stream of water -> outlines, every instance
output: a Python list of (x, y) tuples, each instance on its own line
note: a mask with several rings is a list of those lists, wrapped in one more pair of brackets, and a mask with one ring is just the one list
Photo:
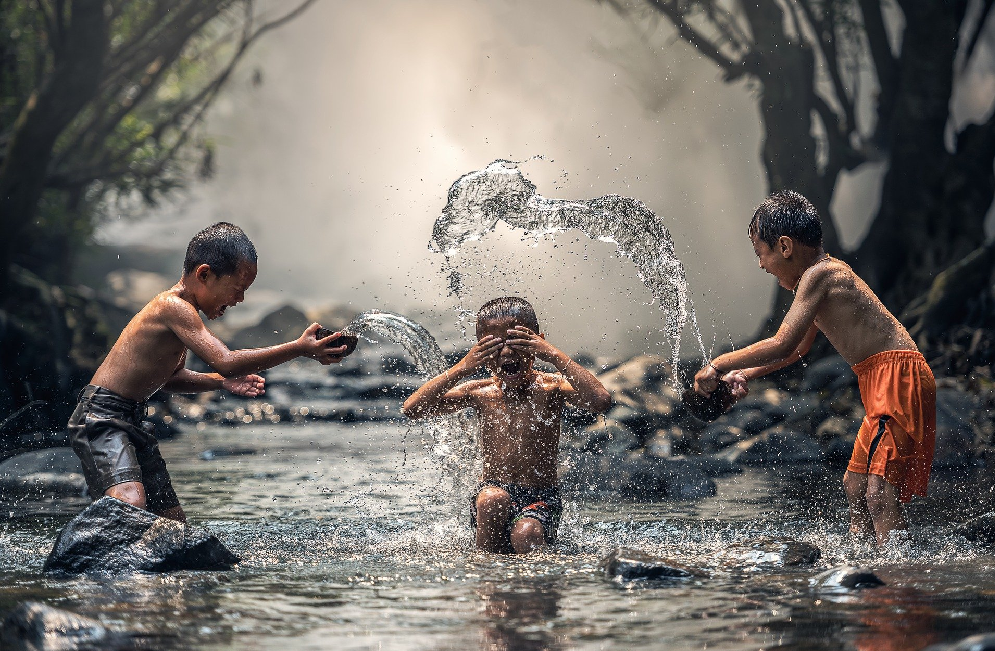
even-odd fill
[[(934, 478), (930, 499), (913, 503), (911, 540), (881, 554), (847, 540), (839, 471), (798, 467), (720, 478), (718, 496), (698, 502), (641, 503), (590, 493), (568, 496), (559, 545), (540, 555), (515, 559), (473, 551), (465, 499), (446, 501), (439, 492), (440, 470), (432, 453), (433, 439), (420, 429), (396, 424), (309, 423), (203, 429), (161, 444), (181, 499), (193, 523), (207, 525), (245, 560), (232, 572), (54, 578), (40, 572), (58, 530), (84, 503), (11, 505), (0, 525), (0, 613), (29, 598), (97, 618), (110, 627), (135, 634), (124, 648), (169, 649), (692, 649), (829, 649), (920, 650), (929, 644), (995, 628), (995, 557), (950, 534), (945, 520), (963, 518), (962, 510), (994, 507), (992, 494), (977, 495), (979, 485), (992, 486), (991, 477)], [(668, 584), (625, 586), (605, 579), (597, 565), (604, 554), (621, 544), (664, 555), (706, 570), (710, 577)], [(815, 568), (784, 568), (728, 553), (735, 543), (771, 536), (790, 536), (819, 545), (824, 555)], [(844, 563), (870, 565), (888, 586), (845, 594), (814, 593), (808, 581), (819, 569)], [(253, 455), (201, 460), (201, 451), (234, 443), (256, 449)]]

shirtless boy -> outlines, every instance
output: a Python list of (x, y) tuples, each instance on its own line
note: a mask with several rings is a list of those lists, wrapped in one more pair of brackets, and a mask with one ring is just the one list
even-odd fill
[(715, 358), (695, 375), (695, 388), (701, 394), (710, 395), (721, 376), (732, 385), (735, 397), (745, 396), (747, 382), (797, 361), (808, 352), (820, 329), (856, 373), (865, 413), (843, 481), (851, 512), (851, 532), (861, 537), (875, 535), (879, 546), (888, 540), (891, 531), (906, 528), (901, 505), (914, 495), (925, 495), (935, 446), (935, 384), (932, 372), (907, 331), (849, 266), (823, 252), (822, 229), (818, 214), (810, 202), (795, 191), (774, 193), (757, 209), (748, 231), (761, 268), (778, 278), (779, 285), (796, 293), (792, 304), (775, 336)]
[[(606, 411), (612, 402), (609, 393), (592, 374), (544, 339), (532, 306), (522, 298), (508, 297), (490, 301), (478, 310), (476, 326), (478, 341), (462, 360), (418, 389), (403, 405), (404, 414), (414, 419), (450, 414), (473, 406), (480, 420), (483, 477), (475, 495), (471, 496), (471, 524), (476, 530), (476, 547), (484, 551), (526, 553), (554, 543), (562, 509), (556, 471), (562, 409), (567, 404), (597, 412)], [(492, 373), (489, 379), (462, 382), (483, 365)], [(559, 373), (541, 372), (532, 367), (536, 358), (553, 364)]]
[[(106, 495), (175, 520), (186, 521), (149, 422), (143, 422), (146, 399), (159, 390), (188, 393), (222, 389), (251, 398), (264, 392), (265, 380), (254, 374), (298, 357), (311, 357), (326, 365), (340, 361), (347, 347), (335, 345), (340, 332), (317, 340), (318, 324), (312, 324), (298, 340), (266, 348), (232, 351), (206, 328), (198, 312), (212, 319), (220, 317), (227, 308), (244, 301), (244, 294), (257, 275), (257, 255), (254, 247), (241, 228), (221, 221), (195, 235), (187, 248), (182, 277), (176, 285), (152, 299), (127, 325), (86, 388), (68, 425), (73, 448), (81, 460), (90, 495), (95, 498)], [(188, 348), (218, 372), (203, 374), (184, 368)]]

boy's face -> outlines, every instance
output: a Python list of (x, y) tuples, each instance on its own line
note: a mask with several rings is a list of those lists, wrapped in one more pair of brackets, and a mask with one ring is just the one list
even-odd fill
[(243, 301), (245, 292), (255, 279), (257, 272), (257, 264), (242, 260), (232, 274), (221, 276), (215, 274), (208, 265), (201, 265), (196, 271), (196, 276), (201, 288), (198, 298), (198, 306), (209, 319), (216, 319), (223, 315), (227, 309)]
[(534, 355), (515, 350), (507, 345), (508, 335), (508, 330), (518, 326), (526, 326), (523, 322), (513, 317), (500, 317), (478, 322), (477, 330), (478, 341), (489, 335), (499, 338), (505, 342), (496, 358), (488, 360), (487, 367), (494, 376), (510, 387), (519, 387), (531, 382), (533, 373)]
[[(759, 261), (759, 267), (776, 277), (780, 286), (790, 290), (797, 284), (797, 278), (793, 277), (794, 271), (788, 263), (792, 248), (790, 244), (790, 238), (783, 237), (776, 241), (774, 249), (758, 237), (756, 233), (750, 233), (750, 239)], [(788, 240), (787, 244), (784, 240)]]

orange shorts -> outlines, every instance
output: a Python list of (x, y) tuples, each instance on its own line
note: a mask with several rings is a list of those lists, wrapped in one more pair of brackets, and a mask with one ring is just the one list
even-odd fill
[(847, 469), (851, 472), (878, 475), (899, 489), (900, 502), (909, 502), (913, 494), (925, 496), (935, 447), (936, 413), (936, 389), (932, 371), (919, 351), (895, 350), (875, 354), (852, 367), (858, 378), (859, 389), (866, 414), (859, 431)]

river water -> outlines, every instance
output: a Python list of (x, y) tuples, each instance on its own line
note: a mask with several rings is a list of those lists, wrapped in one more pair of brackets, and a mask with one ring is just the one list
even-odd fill
[[(717, 497), (695, 502), (642, 503), (589, 494), (569, 496), (557, 547), (540, 555), (518, 558), (475, 553), (466, 521), (467, 500), (446, 495), (429, 439), (421, 430), (390, 423), (306, 423), (192, 430), (161, 445), (190, 521), (208, 526), (245, 560), (232, 572), (110, 577), (50, 578), (40, 572), (58, 529), (84, 504), (10, 506), (0, 527), (0, 613), (29, 598), (99, 619), (111, 628), (132, 633), (123, 648), (172, 649), (752, 649), (840, 649), (911, 650), (995, 628), (995, 558), (950, 533), (943, 520), (993, 507), (990, 478), (935, 478), (930, 499), (913, 505), (911, 537), (883, 553), (848, 541), (838, 471), (795, 467), (719, 478)], [(709, 577), (666, 584), (623, 585), (606, 580), (597, 567), (602, 556), (617, 545), (632, 546), (702, 568)], [(789, 536), (819, 545), (824, 555), (815, 568), (784, 568), (732, 549), (763, 536)], [(889, 585), (876, 589), (834, 594), (815, 592), (808, 581), (818, 570), (844, 563), (868, 565)], [(202, 451), (235, 445), (253, 448), (256, 454), (202, 460)]]

